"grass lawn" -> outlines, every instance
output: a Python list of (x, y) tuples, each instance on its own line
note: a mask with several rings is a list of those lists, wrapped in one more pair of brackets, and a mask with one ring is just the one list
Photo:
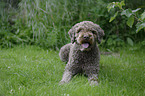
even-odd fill
[(132, 48), (123, 48), (119, 53), (110, 55), (101, 55), (100, 68), (99, 78), (100, 82), (99, 81), (99, 86), (90, 86), (86, 77), (78, 75), (74, 77), (73, 78), (70, 83), (62, 85), (59, 85), (59, 81), (61, 80), (64, 70), (65, 66), (65, 63), (60, 61), (58, 54), (58, 51), (50, 50), (45, 50), (41, 48), (33, 46), (29, 46), (23, 47), (19, 46), (11, 49), (0, 49), (0, 96), (145, 96), (145, 49), (139, 50), (129, 50)]

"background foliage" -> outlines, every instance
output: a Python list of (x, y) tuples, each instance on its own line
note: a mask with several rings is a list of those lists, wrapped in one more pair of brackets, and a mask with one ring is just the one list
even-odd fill
[[(141, 30), (141, 32), (137, 33), (134, 25), (130, 29), (126, 24), (126, 20), (127, 20), (125, 16), (117, 16), (115, 21), (109, 22), (111, 15), (112, 17), (117, 9), (112, 10), (108, 13), (107, 9), (107, 5), (111, 2), (116, 1), (122, 1), (120, 0), (1, 0), (0, 3), (0, 46), (3, 47), (12, 47), (15, 45), (20, 44), (24, 44), (37, 45), (46, 48), (52, 48), (57, 49), (59, 48), (70, 41), (69, 37), (67, 33), (72, 26), (76, 23), (81, 22), (79, 21), (89, 20), (100, 25), (104, 30), (105, 31), (105, 35), (104, 39), (102, 43), (102, 46), (107, 47), (111, 47), (113, 46), (114, 48), (122, 46), (129, 40), (130, 40), (135, 43), (141, 42), (142, 46), (143, 45), (145, 40), (144, 38), (145, 34), (144, 30)], [(145, 1), (143, 0), (125, 0), (125, 8), (130, 8), (132, 9), (141, 8), (140, 12), (144, 12), (145, 6)], [(139, 13), (136, 15), (141, 14)], [(136, 22), (138, 21), (133, 21)]]
[[(109, 22), (111, 22), (116, 18), (119, 13), (120, 16), (124, 16), (122, 15), (126, 16), (127, 20), (126, 23), (131, 29), (135, 23), (136, 28), (136, 32), (137, 34), (140, 30), (144, 29), (145, 31), (145, 11), (142, 13), (138, 12), (142, 9), (140, 8), (136, 8), (138, 9), (133, 10), (129, 8), (128, 9), (124, 9), (123, 6), (125, 6), (125, 5), (124, 1), (120, 1), (122, 2), (113, 2), (108, 4), (107, 9), (108, 7), (108, 12), (110, 12), (110, 10), (116, 8), (116, 7), (120, 10), (116, 10), (115, 15), (110, 18)], [(131, 38), (128, 37), (127, 40), (128, 43), (133, 46), (133, 42)], [(136, 21), (136, 22), (133, 21), (137, 20)]]

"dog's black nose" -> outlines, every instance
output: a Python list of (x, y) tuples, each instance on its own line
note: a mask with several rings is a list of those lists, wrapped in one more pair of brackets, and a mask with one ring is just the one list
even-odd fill
[(89, 39), (89, 36), (85, 35), (84, 34), (84, 39)]

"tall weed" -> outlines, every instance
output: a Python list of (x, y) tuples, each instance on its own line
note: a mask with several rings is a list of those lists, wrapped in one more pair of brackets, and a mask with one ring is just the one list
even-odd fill
[(17, 44), (25, 44), (36, 45), (41, 46), (45, 48), (52, 48), (57, 49), (59, 48), (65, 44), (70, 42), (70, 37), (69, 39), (68, 33), (69, 29), (75, 24), (81, 21), (88, 20), (93, 21), (93, 22), (98, 24), (104, 29), (105, 33), (105, 35), (103, 43), (104, 47), (109, 46), (109, 47), (114, 46), (115, 48), (124, 45), (124, 41), (126, 41), (128, 37), (133, 38), (132, 40), (135, 41), (136, 39), (140, 39), (139, 37), (143, 38), (143, 33), (138, 34), (134, 34), (134, 29), (129, 29), (125, 24), (126, 19), (123, 17), (119, 17), (115, 18), (118, 20), (109, 23), (110, 16), (112, 16), (115, 10), (112, 10), (112, 12), (108, 13), (107, 8), (106, 8), (109, 1), (107, 0), (16, 0), (15, 3), (19, 5), (14, 7), (12, 6), (14, 3), (14, 1), (10, 0), (12, 3), (8, 3), (9, 0), (5, 1), (3, 0), (0, 3), (3, 6), (0, 6), (1, 10), (0, 11), (0, 43), (1, 47), (11, 47)]
[(100, 0), (95, 1), (95, 0), (71, 0), (52, 0), (54, 1), (46, 0), (23, 0), (19, 3), (20, 11), (20, 16), (26, 27), (31, 30), (30, 32), (32, 35), (31, 39), (33, 40), (35, 44), (45, 47), (49, 47), (58, 48), (67, 43), (70, 42), (69, 38), (67, 33), (71, 27), (73, 25), (78, 22), (85, 20), (90, 20), (98, 23), (99, 19), (96, 19), (102, 16), (103, 16), (104, 11), (102, 11), (103, 3), (106, 4)]

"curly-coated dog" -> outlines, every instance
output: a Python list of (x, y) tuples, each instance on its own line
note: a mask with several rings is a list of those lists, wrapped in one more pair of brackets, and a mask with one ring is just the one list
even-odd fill
[(79, 23), (78, 23), (71, 28), (68, 33), (71, 39), (71, 43), (64, 45), (60, 50), (59, 55), (61, 60), (67, 62), (65, 69), (65, 71), (63, 75), (62, 79), (60, 82), (61, 84), (66, 83), (70, 81), (72, 77), (78, 73), (84, 73), (87, 77), (88, 75), (88, 80), (89, 80), (91, 85), (97, 85), (98, 83), (98, 78), (99, 66), (100, 54), (99, 49), (96, 42), (97, 40), (99, 44), (101, 42), (101, 38), (104, 36), (104, 32), (100, 27), (99, 25), (92, 23), (94, 22), (88, 21), (84, 21)]

